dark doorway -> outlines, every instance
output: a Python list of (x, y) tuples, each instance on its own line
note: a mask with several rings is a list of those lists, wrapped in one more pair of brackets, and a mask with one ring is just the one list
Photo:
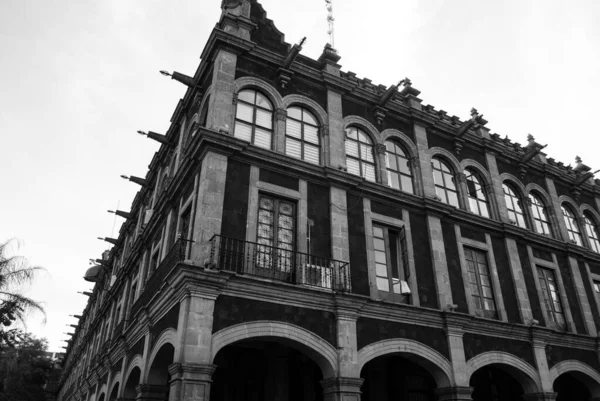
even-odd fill
[(591, 401), (591, 395), (585, 384), (569, 373), (566, 373), (559, 376), (554, 382), (553, 389), (557, 394), (556, 401)]
[(470, 381), (470, 385), (473, 389), (472, 398), (473, 401), (510, 401), (521, 400), (524, 393), (522, 386), (518, 381), (505, 371), (498, 367), (492, 366), (487, 366), (477, 370), (471, 377)]

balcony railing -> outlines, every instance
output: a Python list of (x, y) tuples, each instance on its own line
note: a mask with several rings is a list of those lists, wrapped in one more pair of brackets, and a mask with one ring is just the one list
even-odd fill
[(142, 293), (140, 296), (132, 306), (130, 312), (130, 316), (134, 316), (139, 310), (141, 306), (146, 304), (158, 291), (162, 285), (165, 278), (177, 264), (185, 259), (186, 250), (189, 240), (178, 238), (164, 258), (153, 272), (149, 272), (149, 278), (145, 285)]
[(219, 270), (232, 271), (239, 274), (251, 275), (294, 284), (337, 291), (351, 292), (350, 268), (349, 263), (299, 252), (287, 249), (215, 235), (210, 239), (211, 245), (210, 262), (213, 267)]

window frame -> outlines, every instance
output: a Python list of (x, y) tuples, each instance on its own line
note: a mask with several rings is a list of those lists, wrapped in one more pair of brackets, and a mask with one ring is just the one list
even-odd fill
[[(358, 162), (359, 171), (358, 175), (353, 172), (347, 171), (353, 175), (356, 175), (370, 182), (378, 182), (377, 171), (377, 159), (375, 151), (375, 143), (367, 131), (359, 126), (351, 125), (345, 128), (345, 137), (344, 148), (346, 156), (346, 168), (348, 165), (348, 159), (350, 159)], [(358, 157), (348, 154), (348, 141), (357, 142)], [(372, 162), (367, 159), (363, 158), (361, 143), (370, 147), (370, 153), (372, 160)], [(367, 179), (365, 165), (370, 165), (373, 169), (373, 179)], [(357, 139), (351, 138), (349, 131), (354, 129), (356, 132)], [(365, 136), (370, 143), (361, 142), (361, 132)]]
[[(385, 168), (387, 176), (387, 184), (392, 188), (411, 194), (415, 194), (414, 169), (412, 165), (412, 158), (406, 148), (406, 146), (399, 141), (389, 137), (384, 143), (386, 151), (385, 157), (386, 163)], [(407, 174), (401, 171), (399, 167), (401, 161), (405, 161), (410, 174)], [(410, 183), (410, 191), (406, 190), (402, 182), (402, 177), (407, 177)], [(396, 174), (398, 178), (397, 182), (399, 187), (397, 188), (392, 185), (392, 174)], [(390, 167), (390, 157), (393, 157), (396, 169)], [(394, 152), (389, 152), (388, 143), (394, 146)], [(396, 152), (396, 148), (399, 148), (403, 155), (401, 155)]]
[[(559, 331), (566, 331), (567, 327), (565, 312), (565, 308), (561, 299), (561, 292), (558, 285), (558, 281), (556, 277), (556, 273), (553, 269), (540, 266), (537, 266), (537, 272), (538, 274), (536, 278), (539, 282), (542, 295), (540, 301), (542, 304), (542, 308), (546, 308), (546, 316), (553, 318), (547, 320), (547, 325)], [(556, 307), (557, 302), (562, 310), (558, 311)], [(555, 290), (552, 290), (550, 281), (553, 281), (553, 283)], [(557, 294), (557, 299), (555, 300), (552, 294), (553, 292)], [(558, 321), (557, 316), (561, 316), (562, 323)], [(547, 304), (551, 305), (550, 311)], [(542, 278), (544, 286), (542, 286)]]
[[(380, 299), (402, 303), (408, 303), (410, 294), (402, 293), (402, 280), (408, 285), (408, 281), (410, 277), (410, 269), (408, 263), (408, 250), (405, 240), (403, 245), (402, 236), (406, 237), (406, 230), (404, 225), (400, 229), (379, 222), (374, 220), (372, 223), (372, 233), (375, 262), (375, 275), (376, 279), (375, 286), (377, 289)], [(377, 261), (377, 253), (382, 251), (375, 244), (376, 239), (383, 240), (385, 249), (383, 250), (386, 258), (386, 275), (385, 277), (378, 274), (377, 265), (383, 264)], [(390, 235), (390, 230), (396, 234), (395, 248), (396, 253), (394, 258), (391, 251), (392, 247)], [(379, 288), (379, 279), (386, 279), (388, 286), (388, 292)], [(394, 283), (394, 259), (397, 268), (398, 282)], [(377, 237), (375, 233), (376, 229), (382, 230), (382, 237)], [(395, 292), (394, 288), (395, 284), (399, 286), (399, 292)]]
[[(434, 184), (436, 195), (441, 202), (460, 209), (460, 197), (459, 184), (456, 178), (456, 173), (449, 163), (441, 157), (435, 155), (431, 157)], [(448, 195), (449, 192), (454, 193), (456, 204), (454, 204), (449, 201), (450, 197)], [(442, 182), (438, 183), (436, 179), (436, 171), (438, 171), (442, 178)], [(451, 182), (455, 189), (450, 189), (447, 184), (448, 175)], [(440, 169), (435, 165), (434, 161), (440, 163)], [(442, 168), (446, 166), (446, 171)], [(444, 196), (440, 196), (440, 191)]]
[(591, 250), (597, 253), (600, 253), (600, 229), (594, 217), (590, 212), (584, 211), (583, 216), (586, 234), (588, 238), (589, 246)]
[[(292, 158), (298, 158), (288, 153), (288, 139), (295, 141), (300, 143), (300, 157), (299, 159), (318, 166), (322, 165), (322, 150), (321, 127), (319, 120), (313, 112), (303, 105), (294, 104), (287, 107), (286, 112), (287, 112), (286, 119), (286, 128), (284, 138), (285, 142), (284, 147), (284, 153)], [(318, 148), (317, 149), (317, 155), (318, 159), (316, 163), (305, 158), (305, 151), (306, 145)], [(305, 126), (309, 126), (316, 129), (317, 145), (305, 139)], [(288, 120), (292, 120), (300, 125), (300, 139), (289, 134), (289, 127)], [(289, 109), (296, 109), (300, 110), (300, 120), (294, 117), (290, 117)], [(306, 113), (316, 122), (316, 126), (304, 120), (304, 114)]]
[[(463, 171), (464, 176), (465, 174), (466, 194), (467, 202), (469, 211), (480, 216), (487, 218), (491, 218), (491, 211), (489, 195), (487, 191), (485, 180), (482, 178), (482, 174), (474, 168), (470, 167), (466, 167)], [(473, 197), (469, 188), (471, 184), (475, 187), (475, 193), (481, 193), (483, 198), (481, 200), (477, 195)], [(475, 205), (478, 210), (473, 210)]]
[[(530, 206), (531, 208), (533, 224), (533, 231), (539, 234), (551, 237), (553, 237), (551, 221), (550, 220), (549, 208), (542, 197), (533, 191), (530, 191), (528, 197), (531, 202)], [(542, 231), (538, 230), (538, 222), (541, 227)], [(546, 227), (548, 232), (546, 233), (543, 227)]]
[[(520, 192), (512, 182), (505, 180), (502, 184), (503, 192), (506, 205), (508, 213), (508, 216), (511, 221), (514, 221), (516, 226), (526, 229), (529, 229), (525, 210), (527, 209), (522, 206), (525, 204)], [(520, 214), (523, 224), (520, 224), (519, 216)], [(509, 202), (506, 200), (510, 200), (510, 204), (513, 208), (509, 207)], [(511, 212), (515, 216), (511, 218)], [(520, 210), (520, 213), (516, 208), (517, 206)], [(506, 193), (508, 189), (509, 193)]]
[[(250, 127), (250, 141), (247, 141), (251, 144), (264, 149), (272, 150), (275, 137), (275, 108), (271, 99), (263, 92), (257, 89), (245, 87), (239, 90), (235, 95), (235, 102), (236, 106), (234, 112), (234, 119), (233, 136), (241, 140), (246, 140), (236, 134), (238, 124), (242, 124)], [(270, 146), (266, 147), (256, 143), (256, 132), (257, 128), (264, 131), (268, 131), (270, 136), (269, 145)], [(240, 103), (252, 108), (252, 122), (244, 120), (238, 117), (238, 112)], [(270, 114), (271, 127), (269, 128), (262, 126), (257, 123), (257, 114), (259, 110)], [(239, 96), (242, 92), (252, 92), (254, 95), (254, 103), (250, 103)], [(259, 94), (267, 101), (271, 108), (263, 107), (257, 104), (257, 98)]]
[(567, 232), (569, 240), (579, 246), (584, 246), (583, 236), (579, 224), (577, 215), (569, 204), (563, 202), (560, 206), (563, 219)]

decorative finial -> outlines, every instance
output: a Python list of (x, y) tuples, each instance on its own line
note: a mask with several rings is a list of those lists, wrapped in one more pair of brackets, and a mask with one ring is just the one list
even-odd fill
[(575, 159), (576, 163), (578, 163), (578, 164), (582, 163), (582, 159), (578, 156), (576, 156)]
[(332, 0), (325, 0), (326, 6), (328, 13), (327, 17), (328, 25), (328, 30), (327, 32), (329, 36), (329, 41), (332, 47), (335, 48), (334, 41), (334, 22), (335, 20), (333, 16), (333, 7)]
[(470, 112), (471, 115), (474, 120), (476, 118), (479, 117), (479, 114), (476, 108), (473, 107)]
[(402, 81), (401, 81), (404, 86), (407, 87), (412, 85), (412, 84), (411, 80), (407, 77)]
[(530, 134), (529, 133), (527, 137), (528, 141), (533, 141), (536, 139)]

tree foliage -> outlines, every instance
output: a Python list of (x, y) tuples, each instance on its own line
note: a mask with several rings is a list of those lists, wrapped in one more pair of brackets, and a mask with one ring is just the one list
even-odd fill
[(0, 401), (40, 401), (45, 400), (45, 392), (44, 387), (52, 371), (53, 365), (53, 361), (46, 355), (47, 344), (45, 339), (39, 339), (35, 338), (28, 333), (20, 332), (18, 336), (19, 340), (11, 347), (5, 347), (0, 350)]

